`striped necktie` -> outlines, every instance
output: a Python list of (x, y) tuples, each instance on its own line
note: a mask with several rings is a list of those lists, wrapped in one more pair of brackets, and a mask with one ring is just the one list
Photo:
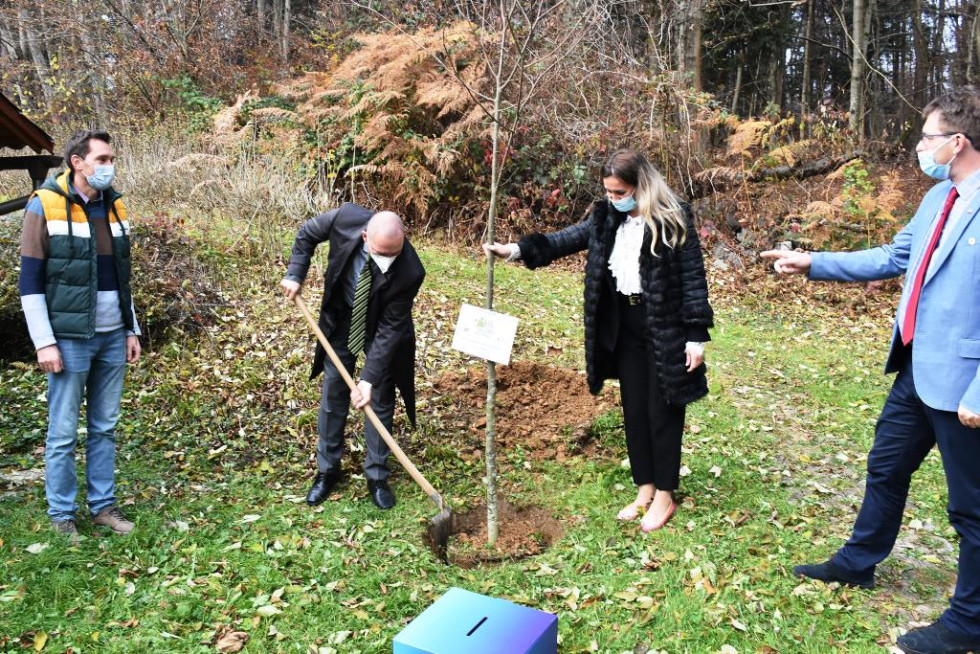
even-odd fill
[(348, 343), (348, 350), (355, 355), (364, 349), (366, 338), (366, 317), (373, 275), (370, 265), (371, 257), (367, 257), (359, 276), (355, 289)]

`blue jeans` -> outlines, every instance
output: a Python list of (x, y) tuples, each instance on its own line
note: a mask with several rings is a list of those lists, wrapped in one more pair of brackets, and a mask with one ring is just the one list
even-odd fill
[(126, 331), (121, 329), (111, 332), (97, 333), (90, 339), (59, 339), (57, 343), (65, 366), (61, 373), (48, 373), (49, 422), (46, 445), (46, 469), (45, 488), (49, 516), (57, 521), (75, 518), (77, 485), (74, 453), (76, 444), (80, 409), (83, 395), (87, 401), (86, 473), (87, 499), (90, 512), (95, 515), (115, 503), (114, 467), (115, 463), (115, 429), (118, 418), (126, 365)]

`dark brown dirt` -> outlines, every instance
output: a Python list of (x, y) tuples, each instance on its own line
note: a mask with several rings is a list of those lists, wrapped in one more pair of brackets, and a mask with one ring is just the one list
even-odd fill
[(499, 532), (497, 542), (493, 548), (487, 547), (487, 515), (485, 505), (479, 505), (464, 513), (453, 515), (452, 534), (449, 541), (448, 556), (449, 563), (466, 568), (524, 558), (539, 554), (559, 539), (562, 533), (562, 524), (541, 507), (515, 508), (501, 497), (498, 508)]
[[(591, 427), (597, 417), (618, 405), (618, 392), (607, 387), (598, 397), (589, 394), (584, 375), (578, 371), (519, 361), (507, 366), (497, 366), (496, 423), (499, 449), (508, 449), (518, 446), (525, 448), (531, 458), (563, 461), (569, 456), (584, 453), (593, 445)], [(434, 382), (433, 386), (444, 415), (469, 436), (461, 445), (461, 454), (465, 457), (482, 457), (486, 424), (486, 372), (484, 367), (474, 367), (463, 373), (446, 373)]]

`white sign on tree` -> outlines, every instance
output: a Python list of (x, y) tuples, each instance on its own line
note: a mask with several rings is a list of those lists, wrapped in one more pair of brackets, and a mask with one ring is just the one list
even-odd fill
[(467, 304), (462, 304), (452, 343), (453, 348), (477, 357), (505, 365), (509, 362), (517, 327), (519, 321), (515, 317)]

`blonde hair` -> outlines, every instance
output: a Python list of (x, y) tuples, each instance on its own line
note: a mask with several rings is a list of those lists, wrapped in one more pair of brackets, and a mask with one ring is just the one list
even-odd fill
[(655, 254), (655, 249), (658, 241), (672, 249), (686, 242), (686, 218), (677, 196), (666, 183), (663, 177), (641, 153), (628, 149), (620, 149), (613, 153), (603, 165), (601, 174), (603, 178), (612, 176), (629, 185), (634, 187), (634, 194), (640, 214), (652, 232), (651, 253)]

